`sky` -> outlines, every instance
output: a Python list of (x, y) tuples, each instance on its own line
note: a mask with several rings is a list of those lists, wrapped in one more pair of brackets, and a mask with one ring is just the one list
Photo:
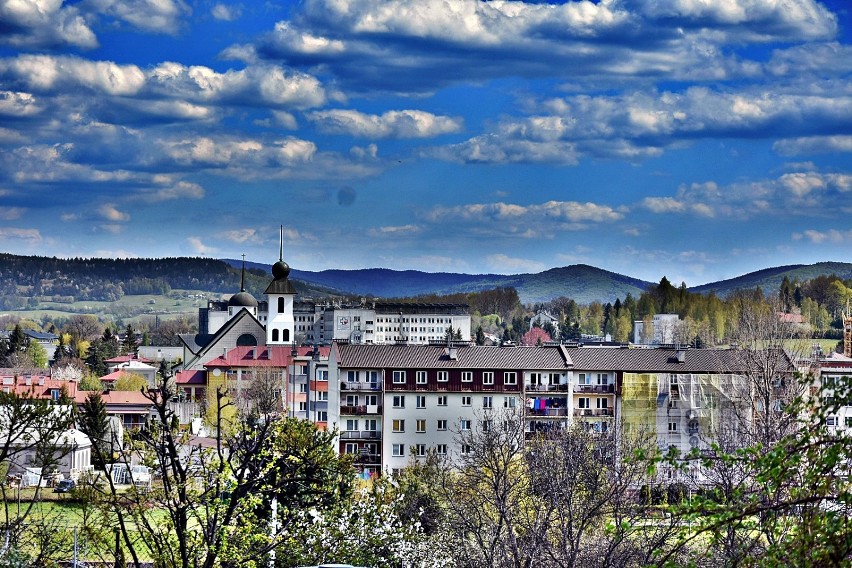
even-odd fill
[(0, 252), (63, 257), (148, 257), (204, 256), (272, 263), (279, 258), (279, 226), (284, 225), (284, 261), (301, 270), (384, 268), (447, 272), (515, 274), (583, 263), (650, 281), (668, 280), (693, 286), (779, 265), (852, 260), (852, 42), (852, 6), (844, 0), (618, 0), (547, 2), (448, 0), (303, 0), (298, 2), (145, 0), (0, 0)]

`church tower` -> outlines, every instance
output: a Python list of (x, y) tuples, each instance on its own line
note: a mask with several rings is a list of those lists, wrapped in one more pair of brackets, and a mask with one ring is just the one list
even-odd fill
[(269, 309), (266, 327), (266, 345), (283, 345), (292, 344), (295, 340), (294, 300), (296, 292), (292, 284), (289, 280), (290, 267), (283, 260), (283, 226), (280, 227), (279, 259), (272, 267), (273, 280), (265, 290), (268, 300)]

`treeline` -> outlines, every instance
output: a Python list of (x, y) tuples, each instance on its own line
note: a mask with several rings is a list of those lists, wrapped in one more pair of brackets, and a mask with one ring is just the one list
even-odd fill
[[(0, 309), (31, 308), (42, 302), (71, 303), (77, 301), (99, 301), (114, 302), (125, 296), (146, 294), (165, 295), (173, 289), (196, 290), (224, 293), (238, 291), (241, 272), (218, 260), (203, 258), (119, 259), (82, 258), (60, 259), (53, 257), (31, 257), (0, 253)], [(261, 294), (269, 278), (250, 273), (247, 277), (247, 287), (252, 293)]]

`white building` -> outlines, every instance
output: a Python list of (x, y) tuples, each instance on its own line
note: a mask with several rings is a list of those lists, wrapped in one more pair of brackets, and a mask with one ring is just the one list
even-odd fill
[(674, 343), (675, 333), (680, 322), (678, 314), (655, 314), (652, 319), (652, 329), (645, 330), (645, 322), (638, 320), (634, 320), (634, 343), (640, 345), (665, 345)]

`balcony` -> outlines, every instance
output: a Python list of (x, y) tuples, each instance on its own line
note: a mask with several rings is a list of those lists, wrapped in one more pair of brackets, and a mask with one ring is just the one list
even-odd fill
[(343, 404), (345, 405), (341, 405), (340, 412), (341, 415), (355, 415), (378, 414), (382, 413), (382, 405), (358, 405), (356, 406)]
[(541, 384), (526, 384), (525, 388), (527, 392), (568, 392), (568, 385), (566, 384), (553, 385)]
[(341, 439), (347, 440), (360, 439), (378, 439), (382, 436), (380, 431), (342, 431), (340, 434)]
[(527, 416), (546, 417), (563, 417), (568, 416), (568, 408), (550, 408), (548, 409), (527, 409)]
[(613, 408), (609, 408), (591, 409), (585, 408), (583, 409), (575, 409), (573, 415), (576, 417), (613, 416)]
[(341, 381), (341, 391), (377, 391), (381, 390), (381, 383), (369, 383), (357, 382)]
[(368, 465), (381, 464), (381, 456), (378, 454), (369, 454), (359, 453), (355, 455), (355, 461), (357, 464)]
[(579, 384), (574, 387), (574, 393), (586, 393), (609, 394), (614, 393), (614, 385), (611, 384), (607, 385), (579, 385)]

